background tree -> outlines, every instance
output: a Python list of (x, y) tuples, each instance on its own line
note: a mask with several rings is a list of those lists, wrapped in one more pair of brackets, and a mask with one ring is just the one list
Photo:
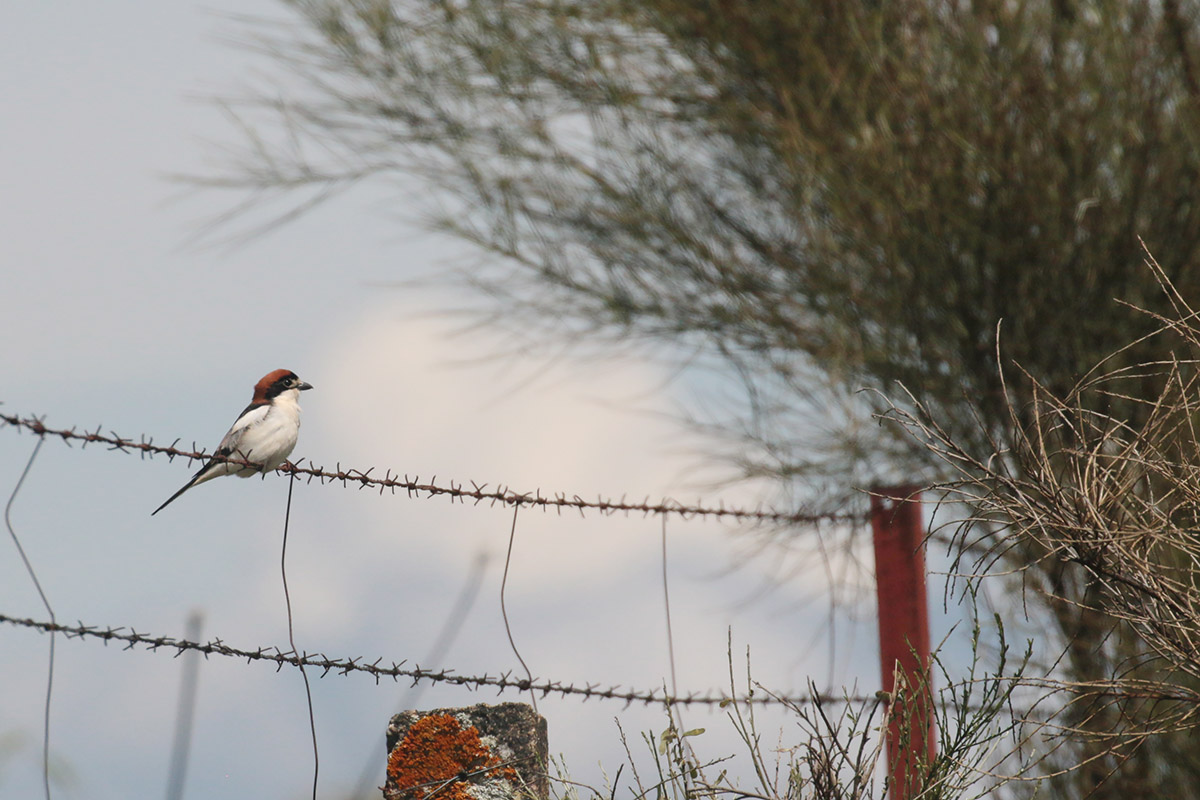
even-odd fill
[[(301, 199), (285, 216), (367, 177), (420, 173), (443, 193), (430, 221), (488, 254), (467, 275), (493, 297), (496, 316), (591, 340), (668, 343), (678, 358), (716, 357), (744, 381), (747, 412), (734, 421), (739, 466), (813, 502), (843, 505), (872, 481), (944, 474), (923, 443), (898, 426), (874, 425), (875, 398), (910, 399), (980, 463), (1028, 427), (1018, 385), (1007, 400), (997, 369), (997, 349), (1055, 397), (1068, 397), (1082, 374), (1130, 342), (1110, 368), (1168, 358), (1164, 337), (1142, 338), (1156, 323), (1114, 301), (1164, 310), (1163, 292), (1140, 260), (1143, 237), (1184, 299), (1200, 294), (1200, 87), (1195, 70), (1197, 5), (1167, 2), (841, 2), (837, 0), (589, 0), (393, 3), (372, 0), (291, 3), (303, 24), (264, 43), (303, 87), (259, 106), (278, 113), (293, 134), (282, 147), (258, 139), (233, 173), (212, 182)], [(1070, 562), (1046, 558), (1032, 538), (1006, 552), (1012, 562), (1031, 564), (1067, 651), (1059, 667), (1069, 677), (1095, 680), (1145, 663), (1138, 637), (1112, 635), (1118, 622), (1101, 611), (1096, 582)], [(1164, 733), (1154, 744), (1071, 773), (1076, 794), (1200, 796), (1196, 749)], [(1134, 425), (1163, 387), (1158, 374), (1123, 385), (1124, 394), (1078, 395)], [(1138, 724), (1115, 715), (1082, 714), (1081, 729)], [(1082, 737), (1067, 761), (1085, 761), (1101, 746)]]

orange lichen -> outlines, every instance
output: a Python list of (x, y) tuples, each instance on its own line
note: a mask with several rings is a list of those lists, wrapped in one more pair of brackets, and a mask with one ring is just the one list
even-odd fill
[(510, 767), (500, 767), (501, 762), (482, 742), (477, 728), (473, 726), (464, 729), (454, 716), (443, 714), (427, 716), (414, 723), (388, 757), (387, 773), (396, 790), (418, 800), (433, 792), (446, 800), (472, 800), (466, 789), (472, 784), (490, 780), (505, 779), (516, 785), (516, 771)]

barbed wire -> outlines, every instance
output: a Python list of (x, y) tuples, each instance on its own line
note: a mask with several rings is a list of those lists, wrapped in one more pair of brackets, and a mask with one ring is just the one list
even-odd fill
[(511, 672), (494, 675), (460, 675), (449, 669), (405, 668), (406, 661), (385, 663), (382, 658), (367, 663), (362, 657), (333, 659), (319, 653), (283, 651), (273, 646), (246, 649), (229, 646), (218, 638), (202, 643), (166, 636), (153, 636), (125, 627), (70, 625), (0, 614), (0, 623), (48, 632), (62, 633), (68, 638), (93, 638), (108, 642), (124, 642), (126, 651), (142, 645), (154, 653), (161, 649), (175, 650), (175, 657), (190, 650), (204, 654), (276, 663), (278, 670), (286, 666), (318, 668), (322, 678), (332, 672), (337, 674), (364, 673), (375, 678), (377, 684), (386, 677), (398, 682), (401, 678), (410, 679), (414, 686), (422, 680), (464, 687), (471, 689), (495, 688), (498, 695), (508, 690), (529, 691), (543, 695), (577, 696), (587, 700), (593, 698), (624, 701), (625, 705), (721, 705), (731, 703), (766, 705), (803, 705), (815, 702), (864, 702), (879, 698), (814, 694), (789, 696), (766, 692), (735, 697), (710, 691), (675, 696), (661, 690), (641, 690), (596, 684), (578, 685), (552, 681), (511, 677)]
[[(627, 708), (633, 704), (671, 706), (725, 706), (729, 704), (796, 707), (813, 704), (889, 702), (890, 696), (885, 692), (857, 695), (814, 692), (798, 695), (786, 695), (758, 687), (760, 691), (734, 696), (710, 690), (675, 696), (661, 689), (643, 690), (591, 683), (581, 686), (570, 683), (511, 677), (511, 671), (495, 675), (458, 675), (451, 669), (405, 668), (406, 661), (384, 663), (382, 657), (367, 663), (363, 657), (331, 658), (319, 653), (284, 651), (274, 646), (245, 649), (227, 645), (220, 638), (203, 643), (167, 636), (156, 636), (138, 632), (131, 627), (71, 625), (0, 614), (0, 624), (62, 634), (68, 639), (91, 638), (125, 643), (124, 651), (142, 646), (153, 652), (173, 649), (175, 657), (189, 651), (225, 657), (274, 663), (278, 672), (285, 667), (313, 667), (323, 671), (318, 675), (364, 673), (374, 678), (377, 685), (386, 677), (396, 682), (408, 678), (414, 686), (423, 681), (464, 687), (472, 691), (492, 687), (499, 695), (507, 691), (531, 691), (545, 697), (550, 695), (622, 701)], [(1014, 681), (1026, 686), (1088, 698), (1123, 700), (1174, 701), (1192, 708), (1200, 706), (1200, 693), (1180, 687), (1168, 689), (1153, 681), (1123, 682), (1119, 681), (1073, 682), (1020, 675), (963, 680), (960, 685), (997, 681)], [(1046, 723), (1048, 719), (1034, 719), (1033, 709), (1011, 709), (1012, 713), (1031, 721)], [(936, 705), (953, 708), (954, 702), (937, 700)], [(968, 710), (979, 710), (982, 706), (967, 704)]]
[[(360, 489), (377, 488), (380, 493), (401, 491), (412, 497), (444, 496), (462, 502), (537, 508), (547, 511), (595, 511), (605, 515), (637, 513), (644, 515), (673, 515), (686, 519), (728, 519), (759, 523), (815, 525), (822, 523), (861, 523), (868, 519), (867, 513), (788, 511), (760, 507), (752, 509), (720, 503), (716, 506), (686, 505), (668, 497), (653, 502), (647, 497), (640, 502), (599, 497), (595, 501), (563, 493), (545, 495), (539, 490), (521, 493), (505, 486), (489, 489), (487, 483), (465, 482), (438, 484), (436, 476), (428, 481), (386, 470), (382, 477), (373, 476), (374, 467), (363, 470), (342, 468), (339, 462), (331, 472), (309, 460), (280, 466), (276, 472), (307, 477), (307, 482), (338, 483), (344, 486), (357, 485)], [(28, 430), (39, 436), (60, 438), (66, 445), (79, 440), (84, 448), (89, 444), (105, 444), (111, 450), (139, 453), (143, 458), (164, 455), (170, 460), (182, 457), (190, 462), (215, 460), (250, 466), (258, 466), (240, 458), (216, 456), (196, 447), (193, 441), (191, 450), (179, 449), (179, 438), (169, 446), (154, 445), (152, 438), (142, 435), (136, 439), (123, 437), (111, 431), (106, 436), (99, 425), (93, 432), (76, 428), (50, 428), (42, 422), (43, 417), (0, 414), (0, 425)]]

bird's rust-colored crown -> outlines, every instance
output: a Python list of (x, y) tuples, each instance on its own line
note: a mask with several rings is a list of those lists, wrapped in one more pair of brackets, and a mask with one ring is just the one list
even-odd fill
[(291, 371), (286, 369), (276, 369), (266, 375), (256, 383), (254, 390), (253, 403), (267, 402), (271, 388), (280, 381), (289, 377), (296, 378), (295, 374)]

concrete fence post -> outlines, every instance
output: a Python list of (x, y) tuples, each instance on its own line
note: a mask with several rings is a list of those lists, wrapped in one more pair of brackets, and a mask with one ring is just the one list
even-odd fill
[(548, 800), (548, 756), (547, 723), (526, 704), (506, 703), (497, 705), (479, 704), (471, 707), (402, 712), (391, 719), (387, 732), (387, 778), (383, 793), (386, 800)]

